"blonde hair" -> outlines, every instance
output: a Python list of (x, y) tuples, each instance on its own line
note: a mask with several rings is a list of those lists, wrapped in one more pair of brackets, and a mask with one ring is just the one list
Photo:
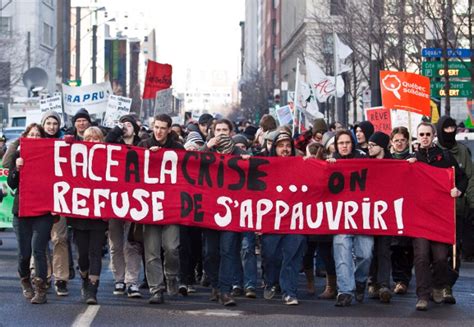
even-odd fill
[(93, 138), (97, 138), (101, 141), (99, 142), (104, 142), (105, 140), (104, 134), (100, 128), (96, 126), (93, 126), (88, 128), (84, 131), (84, 135), (83, 137), (84, 141), (88, 141), (88, 139)]

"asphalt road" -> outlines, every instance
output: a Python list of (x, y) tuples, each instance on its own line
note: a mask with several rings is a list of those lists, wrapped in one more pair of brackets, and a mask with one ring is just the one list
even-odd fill
[[(438, 305), (431, 303), (428, 312), (416, 312), (415, 307), (416, 300), (413, 284), (406, 295), (394, 297), (391, 305), (382, 304), (375, 300), (367, 300), (362, 304), (355, 304), (347, 308), (336, 308), (333, 301), (323, 301), (307, 295), (304, 288), (304, 275), (300, 275), (300, 306), (286, 307), (278, 297), (268, 301), (263, 299), (262, 290), (259, 290), (257, 299), (237, 298), (238, 305), (229, 309), (208, 300), (209, 288), (198, 287), (198, 292), (187, 297), (166, 298), (163, 305), (149, 305), (147, 291), (143, 291), (144, 297), (140, 299), (129, 299), (125, 296), (114, 296), (112, 275), (108, 268), (108, 259), (104, 258), (101, 283), (98, 295), (99, 306), (88, 306), (80, 302), (80, 281), (78, 277), (69, 283), (70, 295), (66, 297), (58, 297), (51, 289), (48, 294), (48, 305), (32, 305), (23, 298), (16, 271), (16, 242), (14, 234), (10, 231), (0, 233), (3, 244), (0, 248), (0, 326), (164, 326), (216, 326), (220, 327), (235, 326), (376, 326), (444, 326), (474, 326), (474, 263), (464, 263), (460, 278), (453, 291), (458, 301), (457, 305)], [(317, 278), (318, 291), (322, 290), (325, 279)]]

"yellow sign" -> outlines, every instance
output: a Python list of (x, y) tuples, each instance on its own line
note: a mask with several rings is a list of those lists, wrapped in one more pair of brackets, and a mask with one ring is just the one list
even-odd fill
[(439, 118), (439, 113), (437, 103), (432, 100), (430, 100), (431, 114), (431, 123), (435, 124), (438, 122)]

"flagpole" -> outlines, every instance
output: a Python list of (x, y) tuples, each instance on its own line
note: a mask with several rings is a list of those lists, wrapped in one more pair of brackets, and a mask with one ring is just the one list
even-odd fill
[[(295, 135), (296, 127), (295, 120), (297, 109), (298, 97), (297, 99), (298, 93), (299, 75), (300, 63), (299, 58), (297, 58), (296, 69), (295, 83), (293, 105), (294, 105), (293, 114), (293, 127), (292, 134)], [(299, 120), (298, 123), (299, 125)]]
[(336, 33), (334, 29), (334, 24), (333, 27), (333, 52), (334, 68), (335, 88), (334, 108), (335, 114), (334, 116), (337, 121), (339, 119), (338, 114), (338, 106), (337, 87), (337, 80), (338, 75), (337, 60), (337, 52), (336, 37)]

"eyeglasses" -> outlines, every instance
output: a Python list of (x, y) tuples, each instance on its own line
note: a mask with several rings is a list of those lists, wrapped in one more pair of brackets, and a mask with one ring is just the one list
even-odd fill
[(431, 136), (431, 133), (419, 133), (419, 136), (422, 137), (426, 136), (429, 137)]
[(395, 139), (397, 140), (392, 140), (393, 143), (405, 143), (408, 141), (405, 139)]

